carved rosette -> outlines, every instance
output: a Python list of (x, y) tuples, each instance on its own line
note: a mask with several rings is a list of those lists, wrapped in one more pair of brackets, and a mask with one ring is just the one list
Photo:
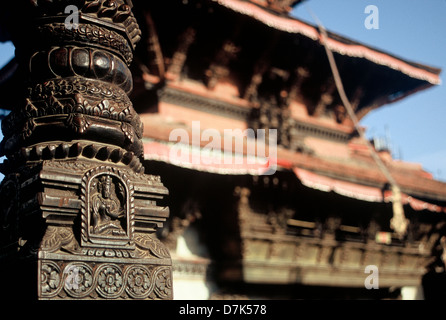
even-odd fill
[(154, 285), (153, 276), (147, 267), (141, 265), (137, 265), (131, 267), (127, 269), (125, 278), (127, 279), (128, 285), (126, 291), (132, 298), (139, 299), (146, 299), (153, 290)]
[(124, 290), (122, 272), (118, 266), (113, 264), (108, 265), (104, 265), (99, 268), (98, 273), (98, 285), (97, 290), (100, 295), (105, 298), (116, 298), (120, 296)]
[(61, 289), (63, 284), (62, 275), (59, 267), (56, 263), (52, 262), (47, 262), (42, 264), (40, 272), (40, 294), (45, 297), (49, 298), (53, 297), (57, 295)]
[(155, 291), (158, 296), (162, 299), (169, 299), (172, 295), (172, 282), (171, 269), (166, 267), (163, 267), (158, 269), (155, 274)]
[(40, 261), (40, 271), (39, 269), (41, 281), (39, 289), (42, 299), (64, 299), (68, 298), (83, 299), (115, 299), (120, 298), (125, 299), (129, 298), (142, 300), (146, 299), (157, 300), (172, 299), (172, 288), (171, 271), (168, 267), (139, 264), (129, 265), (125, 264), (105, 263), (99, 263), (93, 268), (86, 263), (82, 262), (74, 262), (68, 263), (60, 261), (55, 262), (51, 261)]
[(64, 277), (64, 289), (66, 293), (70, 296), (74, 298), (80, 298), (87, 297), (94, 289), (95, 282), (93, 274), (94, 274), (93, 269), (89, 265), (85, 263), (80, 263), (80, 262), (68, 264), (65, 268), (63, 273)]
[[(38, 271), (38, 299), (172, 299), (171, 257), (168, 250), (156, 237), (155, 233), (167, 219), (170, 210), (157, 204), (168, 192), (158, 176), (144, 175), (142, 138), (143, 126), (128, 96), (133, 87), (133, 79), (129, 67), (133, 59), (133, 51), (140, 38), (141, 32), (131, 10), (132, 0), (19, 0), (6, 2), (4, 6), (11, 19), (5, 23), (16, 49), (16, 57), (19, 67), (17, 73), (24, 83), (10, 113), (2, 122), (3, 140), (0, 145), (0, 154), (8, 157), (1, 169), (7, 177), (0, 187), (0, 199), (4, 199), (8, 206), (2, 207), (0, 220), (9, 233), (2, 235), (2, 248), (9, 245), (11, 253), (37, 260)], [(69, 16), (65, 8), (70, 5), (77, 6), (79, 22), (76, 26), (66, 23)]]

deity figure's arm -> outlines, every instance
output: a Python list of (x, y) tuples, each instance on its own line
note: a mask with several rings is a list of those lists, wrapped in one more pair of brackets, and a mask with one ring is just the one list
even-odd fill
[(101, 202), (98, 195), (94, 195), (92, 201), (92, 227), (95, 228), (98, 226), (100, 218), (100, 210)]

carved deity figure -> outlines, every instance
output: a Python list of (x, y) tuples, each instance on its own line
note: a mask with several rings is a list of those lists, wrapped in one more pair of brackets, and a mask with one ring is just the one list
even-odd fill
[(125, 192), (123, 187), (119, 182), (114, 184), (112, 177), (109, 175), (104, 175), (97, 180), (97, 192), (92, 195), (91, 200), (92, 205), (91, 208), (91, 215), (92, 219), (91, 230), (92, 234), (103, 235), (113, 235), (118, 236), (127, 235), (122, 226), (122, 222), (126, 215), (124, 202), (125, 196)]

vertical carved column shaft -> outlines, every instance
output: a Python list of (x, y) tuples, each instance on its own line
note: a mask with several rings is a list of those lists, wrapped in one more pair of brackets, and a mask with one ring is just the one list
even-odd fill
[(132, 77), (129, 67), (133, 57), (133, 51), (141, 33), (131, 10), (131, 0), (25, 0), (8, 2), (7, 7), (12, 18), (7, 24), (9, 34), (16, 47), (16, 55), (23, 86), (11, 113), (2, 123), (3, 139), (0, 152), (8, 158), (2, 167), (5, 177), (0, 189), (0, 197), (9, 204), (2, 209), (1, 257), (10, 266), (31, 261), (30, 268), (36, 269), (38, 282), (25, 284), (27, 290), (37, 292), (40, 299), (172, 299), (171, 264), (169, 253), (155, 236), (155, 232), (169, 216), (168, 208), (156, 205), (168, 192), (157, 176), (145, 175), (142, 163), (142, 124), (128, 96), (132, 89)]

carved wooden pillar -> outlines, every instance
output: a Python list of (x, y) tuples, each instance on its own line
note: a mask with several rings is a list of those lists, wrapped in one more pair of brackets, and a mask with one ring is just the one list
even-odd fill
[[(142, 124), (128, 97), (132, 87), (132, 77), (129, 67), (133, 57), (133, 51), (141, 33), (131, 10), (131, 0), (13, 0), (5, 5), (10, 17), (6, 27), (15, 45), (22, 85), (22, 95), (17, 98), (11, 113), (2, 123), (4, 138), (1, 145), (1, 152), (8, 157), (2, 167), (5, 178), (0, 188), (1, 212), (1, 256), (2, 277), (10, 279), (7, 288), (3, 282), (0, 291), (42, 299), (172, 299), (171, 260), (168, 251), (156, 237), (155, 231), (163, 225), (169, 214), (168, 208), (160, 206), (159, 202), (168, 192), (161, 182), (159, 177), (145, 174), (140, 160), (143, 154), (142, 135)], [(75, 5), (79, 12), (67, 10), (67, 5)]]

